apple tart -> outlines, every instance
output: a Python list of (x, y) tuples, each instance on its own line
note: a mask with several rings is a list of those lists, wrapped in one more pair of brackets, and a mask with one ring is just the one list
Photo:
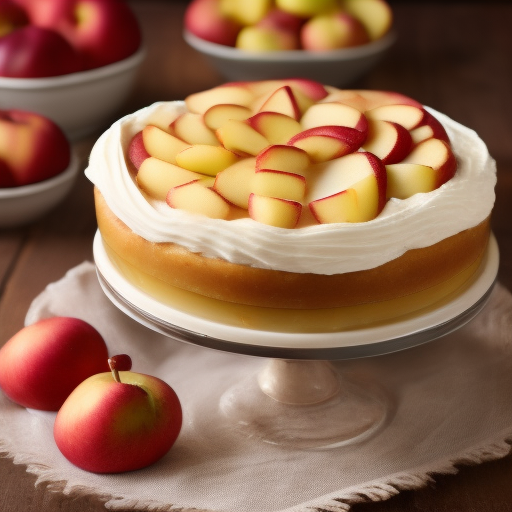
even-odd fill
[(218, 318), (251, 328), (278, 330), (333, 331), (388, 321), (432, 306), (456, 293), (476, 273), (488, 243), (496, 177), (495, 164), (482, 140), (471, 130), (408, 97), (391, 91), (343, 90), (302, 79), (227, 83), (186, 97), (185, 101), (157, 103), (118, 120), (94, 145), (86, 174), (95, 186), (95, 200), (99, 230), (110, 257), (130, 280), (165, 302), (194, 311), (218, 312)]

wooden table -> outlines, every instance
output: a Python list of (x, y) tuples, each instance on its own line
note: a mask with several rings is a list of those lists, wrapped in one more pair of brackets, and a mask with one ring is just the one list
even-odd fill
[[(498, 184), (493, 226), (501, 251), (500, 281), (512, 291), (512, 97), (512, 4), (491, 2), (425, 3), (393, 2), (399, 41), (377, 68), (354, 87), (396, 90), (409, 95), (476, 130), (487, 143), (498, 164)], [(91, 184), (81, 175), (69, 197), (57, 208), (32, 226), (0, 232), (0, 345), (21, 328), (28, 306), (47, 284), (60, 278), (69, 269), (83, 261), (92, 259), (92, 238), (96, 228)], [(129, 112), (158, 100), (182, 99), (189, 93), (209, 88), (223, 81), (181, 38), (181, 26), (185, 3), (141, 0), (132, 4), (142, 24), (149, 56), (141, 70), (136, 89), (123, 110)], [(437, 477), (423, 490), (404, 492), (384, 503), (372, 503), (353, 506), (356, 512), (411, 511), (492, 512), (512, 510), (512, 454), (501, 460), (461, 469), (457, 475)], [(49, 491), (45, 485), (34, 486), (36, 478), (6, 458), (0, 458), (0, 510), (7, 512), (104, 511), (103, 501), (92, 497), (65, 496)], [(98, 133), (75, 144), (84, 166)]]

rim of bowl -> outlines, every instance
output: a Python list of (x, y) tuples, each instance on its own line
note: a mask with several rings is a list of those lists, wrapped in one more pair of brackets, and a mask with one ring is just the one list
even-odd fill
[(5, 199), (9, 199), (38, 194), (59, 186), (73, 179), (78, 174), (79, 168), (79, 159), (76, 153), (72, 150), (70, 164), (64, 171), (52, 177), (42, 181), (26, 185), (14, 187), (0, 188), (0, 200)]
[(62, 75), (49, 77), (35, 78), (24, 78), (0, 77), (0, 88), (9, 89), (22, 89), (26, 90), (55, 88), (64, 87), (70, 85), (81, 84), (102, 79), (110, 76), (115, 75), (136, 67), (141, 63), (146, 54), (146, 48), (142, 46), (134, 53), (125, 59), (98, 68)]
[(313, 51), (299, 50), (273, 51), (265, 52), (251, 52), (245, 51), (232, 47), (210, 42), (200, 38), (194, 35), (185, 29), (183, 35), (184, 39), (190, 46), (199, 51), (210, 56), (237, 61), (282, 62), (317, 62), (321, 61), (328, 62), (338, 62), (341, 60), (352, 60), (357, 59), (387, 50), (395, 41), (397, 36), (393, 30), (389, 32), (379, 39), (363, 45), (347, 48), (325, 51), (311, 52)]

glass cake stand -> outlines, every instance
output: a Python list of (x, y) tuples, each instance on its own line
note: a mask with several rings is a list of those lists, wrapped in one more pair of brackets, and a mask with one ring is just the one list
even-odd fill
[(349, 382), (331, 362), (376, 356), (411, 348), (438, 338), (462, 327), (480, 312), (490, 295), (498, 273), (499, 253), (497, 244), (493, 235), (479, 269), (457, 294), (441, 305), (413, 316), (381, 325), (338, 332), (302, 333), (272, 332), (228, 325), (199, 316), (162, 302), (133, 284), (110, 258), (98, 231), (94, 239), (93, 250), (99, 282), (104, 292), (114, 305), (130, 317), (150, 329), (180, 341), (227, 352), (267, 358), (262, 370), (225, 390), (220, 400), (219, 413), (232, 427), (248, 437), (277, 445), (311, 449), (326, 449), (363, 441), (383, 427), (392, 415), (394, 404), (376, 382)]

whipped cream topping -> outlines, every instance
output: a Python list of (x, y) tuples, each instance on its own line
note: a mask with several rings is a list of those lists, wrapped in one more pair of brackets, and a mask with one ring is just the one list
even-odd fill
[(100, 190), (112, 212), (137, 234), (151, 242), (174, 242), (206, 257), (219, 258), (238, 264), (300, 273), (333, 274), (364, 270), (379, 266), (400, 256), (410, 249), (427, 247), (478, 224), (490, 215), (495, 200), (496, 166), (484, 143), (474, 131), (431, 109), (426, 107), (444, 126), (450, 138), (458, 163), (458, 170), (452, 179), (433, 192), (417, 194), (405, 200), (391, 199), (377, 218), (365, 223), (320, 224), (294, 229), (275, 228), (247, 218), (227, 221), (214, 219), (172, 208), (161, 202), (148, 200), (144, 197), (127, 168), (126, 161), (127, 148), (133, 136), (148, 124), (168, 124), (186, 110), (184, 102), (160, 102), (121, 118), (99, 138), (92, 150), (86, 175)]

